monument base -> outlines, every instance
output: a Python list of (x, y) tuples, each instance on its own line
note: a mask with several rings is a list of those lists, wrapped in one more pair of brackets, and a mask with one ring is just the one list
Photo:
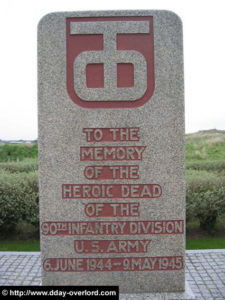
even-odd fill
[(120, 300), (178, 300), (176, 299), (183, 300), (195, 300), (196, 298), (190, 287), (189, 283), (186, 280), (185, 285), (185, 290), (184, 292), (164, 293), (153, 293), (133, 294), (120, 294)]

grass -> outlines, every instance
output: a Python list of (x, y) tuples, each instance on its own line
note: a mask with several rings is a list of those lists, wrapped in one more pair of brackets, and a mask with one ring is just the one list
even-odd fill
[(186, 248), (187, 250), (202, 249), (225, 249), (225, 238), (202, 238), (198, 239), (194, 239), (186, 240)]
[(190, 134), (186, 135), (186, 161), (187, 163), (192, 162), (210, 161), (225, 160), (225, 131), (215, 130), (207, 130), (209, 131), (204, 131), (193, 134)]
[(15, 240), (1, 240), (0, 243), (0, 251), (40, 251), (40, 242), (36, 240), (19, 241)]

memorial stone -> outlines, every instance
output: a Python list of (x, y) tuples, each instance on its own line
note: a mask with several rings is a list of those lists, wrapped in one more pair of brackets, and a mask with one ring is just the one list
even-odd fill
[(42, 274), (43, 285), (119, 285), (120, 293), (181, 292), (185, 290), (185, 164), (182, 33), (181, 20), (173, 12), (154, 11), (77, 12), (53, 13), (46, 16), (40, 21), (38, 31), (39, 106), (39, 173)]

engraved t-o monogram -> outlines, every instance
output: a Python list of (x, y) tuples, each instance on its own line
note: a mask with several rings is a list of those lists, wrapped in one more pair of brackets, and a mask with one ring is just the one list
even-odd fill
[[(108, 22), (104, 21), (102, 22), (70, 22), (70, 35), (83, 34), (103, 34), (104, 47), (102, 51), (85, 51), (81, 53), (75, 58), (73, 67), (74, 69), (74, 89), (77, 95), (84, 101), (133, 101), (141, 98), (147, 90), (147, 64), (144, 56), (140, 52), (133, 50), (117, 50), (117, 34), (131, 34), (149, 33), (149, 21), (114, 21)], [(104, 64), (104, 88), (88, 88), (86, 81), (86, 68), (88, 64)], [(117, 65), (118, 63), (133, 64), (134, 68), (134, 87), (118, 88), (117, 85)]]

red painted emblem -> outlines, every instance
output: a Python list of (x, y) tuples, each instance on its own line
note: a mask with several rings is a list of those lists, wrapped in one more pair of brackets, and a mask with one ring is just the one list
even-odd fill
[(67, 41), (67, 88), (70, 98), (78, 105), (85, 108), (134, 108), (143, 105), (152, 97), (154, 90), (154, 55), (153, 32), (153, 17), (90, 17), (88, 18), (68, 18), (66, 27)]

